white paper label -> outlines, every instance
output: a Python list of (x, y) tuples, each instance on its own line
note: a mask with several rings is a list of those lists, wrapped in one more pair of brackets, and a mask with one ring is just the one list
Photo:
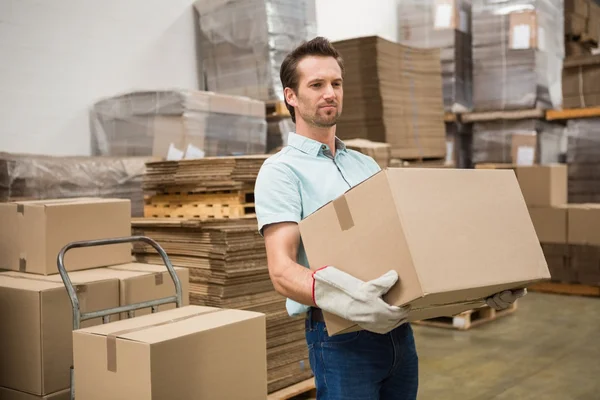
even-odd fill
[(451, 28), (452, 10), (452, 5), (448, 4), (440, 4), (436, 6), (436, 11), (434, 27), (437, 28)]
[(191, 144), (188, 144), (188, 145), (185, 152), (184, 159), (188, 160), (193, 159), (205, 158), (205, 152), (201, 149)]
[(538, 39), (537, 41), (538, 49), (542, 51), (545, 51), (545, 31), (542, 26), (538, 27)]
[(512, 45), (512, 49), (528, 49), (530, 46), (531, 33), (530, 26), (526, 24), (522, 24), (514, 26), (513, 30)]
[(182, 159), (184, 154), (184, 152), (176, 148), (172, 142), (169, 147), (168, 152), (166, 158), (169, 161), (177, 161)]
[(516, 161), (517, 165), (530, 166), (534, 164), (535, 148), (531, 146), (519, 146), (517, 150), (517, 159)]
[(467, 12), (460, 10), (459, 13), (459, 30), (465, 33), (469, 33), (468, 18)]

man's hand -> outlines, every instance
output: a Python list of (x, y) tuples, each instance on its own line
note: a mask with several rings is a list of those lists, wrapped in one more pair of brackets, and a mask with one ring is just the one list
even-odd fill
[(314, 272), (313, 301), (321, 309), (356, 323), (363, 329), (377, 333), (383, 334), (388, 332), (407, 321), (408, 309), (387, 304), (382, 298), (398, 280), (398, 274), (392, 270), (378, 278), (367, 282), (358, 279), (332, 266), (328, 266)]
[(509, 290), (498, 293), (486, 299), (487, 305), (493, 308), (498, 311), (506, 309), (518, 299), (526, 295), (527, 293), (527, 289), (521, 289), (517, 290)]

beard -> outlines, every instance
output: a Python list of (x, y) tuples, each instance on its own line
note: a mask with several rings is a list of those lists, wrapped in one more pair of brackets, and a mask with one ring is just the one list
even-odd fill
[(327, 109), (319, 108), (313, 113), (308, 113), (303, 110), (299, 110), (301, 118), (309, 124), (321, 128), (328, 128), (336, 125), (338, 119), (340, 115), (340, 109), (339, 104), (333, 109)]

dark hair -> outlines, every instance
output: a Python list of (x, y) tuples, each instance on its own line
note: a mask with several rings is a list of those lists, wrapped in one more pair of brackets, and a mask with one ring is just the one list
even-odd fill
[[(343, 60), (338, 52), (326, 38), (322, 37), (315, 37), (314, 39), (304, 42), (286, 56), (280, 67), (280, 78), (283, 90), (287, 87), (291, 88), (296, 94), (298, 90), (298, 79), (297, 68), (298, 64), (304, 57), (311, 56), (316, 56), (331, 57), (335, 58), (341, 69), (343, 76), (344, 70)], [(287, 103), (284, 95), (284, 101), (294, 123), (296, 122), (294, 108)]]

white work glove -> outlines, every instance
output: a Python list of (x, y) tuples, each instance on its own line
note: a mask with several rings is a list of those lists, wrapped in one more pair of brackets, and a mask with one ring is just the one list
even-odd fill
[(407, 321), (408, 308), (393, 306), (386, 303), (382, 298), (399, 279), (397, 272), (392, 270), (376, 279), (366, 282), (356, 278), (332, 266), (328, 266), (313, 272), (314, 281), (313, 288), (313, 300), (317, 306), (323, 310), (355, 323), (365, 330), (381, 334), (385, 334)]
[(506, 309), (518, 299), (526, 295), (527, 293), (527, 289), (519, 289), (517, 290), (507, 290), (496, 294), (486, 299), (486, 302), (489, 307), (493, 308), (498, 311)]

